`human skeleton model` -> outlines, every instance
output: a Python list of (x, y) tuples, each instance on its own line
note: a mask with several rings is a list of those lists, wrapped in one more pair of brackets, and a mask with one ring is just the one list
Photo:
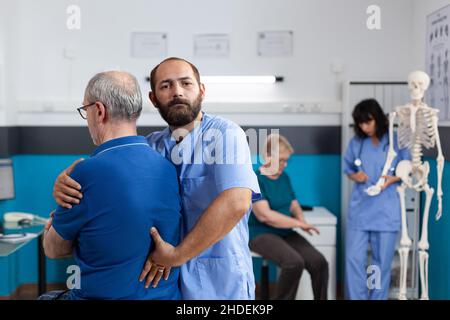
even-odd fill
[(428, 185), (429, 163), (422, 161), (422, 149), (437, 147), (437, 192), (438, 208), (435, 220), (439, 220), (442, 214), (442, 179), (444, 160), (438, 130), (438, 109), (431, 108), (422, 101), (424, 94), (430, 83), (429, 75), (421, 71), (415, 71), (409, 75), (408, 82), (412, 99), (412, 103), (404, 106), (396, 107), (394, 112), (390, 112), (389, 143), (389, 149), (386, 162), (383, 168), (382, 175), (377, 184), (368, 189), (367, 193), (372, 196), (379, 194), (385, 181), (384, 176), (386, 176), (396, 155), (393, 143), (394, 120), (398, 117), (398, 148), (410, 148), (412, 161), (406, 160), (400, 161), (396, 168), (396, 176), (401, 177), (402, 184), (396, 189), (400, 196), (401, 212), (401, 236), (399, 252), (400, 260), (400, 289), (398, 299), (406, 300), (406, 287), (408, 255), (412, 242), (408, 235), (405, 202), (405, 190), (409, 188), (419, 192), (424, 191), (426, 195), (420, 241), (418, 242), (420, 279), (422, 289), (421, 300), (428, 300), (428, 260), (429, 256), (428, 227), (429, 212), (434, 189)]

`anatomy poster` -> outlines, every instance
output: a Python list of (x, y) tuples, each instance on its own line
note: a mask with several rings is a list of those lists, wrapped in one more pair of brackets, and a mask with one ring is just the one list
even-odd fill
[(450, 23), (450, 5), (449, 5), (427, 16), (427, 40), (426, 63), (427, 72), (430, 76), (431, 80), (426, 99), (427, 104), (432, 107), (436, 108), (440, 110), (439, 117), (441, 121), (450, 120), (449, 87), (449, 61), (450, 37), (449, 33)]

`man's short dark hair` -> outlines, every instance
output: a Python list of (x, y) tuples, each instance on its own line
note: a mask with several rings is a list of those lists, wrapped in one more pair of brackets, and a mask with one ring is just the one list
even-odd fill
[(156, 66), (153, 69), (150, 74), (150, 79), (151, 91), (155, 92), (156, 83), (155, 82), (155, 77), (157, 70), (161, 64), (162, 64), (168, 61), (181, 61), (185, 62), (190, 65), (193, 71), (195, 77), (199, 85), (200, 85), (200, 75), (198, 70), (195, 65), (194, 65), (190, 62), (184, 59), (176, 57), (169, 57), (161, 62)]

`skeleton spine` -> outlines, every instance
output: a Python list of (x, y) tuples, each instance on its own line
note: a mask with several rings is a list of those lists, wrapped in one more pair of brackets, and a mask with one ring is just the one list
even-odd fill
[(414, 143), (412, 147), (411, 153), (413, 165), (414, 167), (418, 167), (420, 166), (422, 162), (421, 159), (423, 154), (422, 151), (422, 146), (421, 139), (419, 135), (418, 134), (415, 138)]

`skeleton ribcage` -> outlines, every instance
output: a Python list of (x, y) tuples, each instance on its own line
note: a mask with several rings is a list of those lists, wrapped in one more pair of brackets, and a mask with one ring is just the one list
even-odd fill
[(433, 117), (435, 114), (435, 110), (426, 106), (420, 107), (415, 114), (415, 129), (414, 132), (411, 125), (413, 121), (411, 118), (411, 109), (405, 106), (397, 108), (398, 120), (398, 142), (399, 148), (410, 148), (415, 144), (419, 143), (426, 148), (432, 148), (435, 146), (436, 140), (435, 132), (433, 126)]
[[(399, 148), (406, 148), (410, 149), (413, 163), (414, 166), (421, 164), (422, 148), (434, 148), (436, 141), (435, 131), (433, 125), (433, 117), (436, 113), (435, 109), (429, 107), (425, 105), (418, 108), (414, 118), (412, 118), (412, 106), (403, 106), (396, 109), (398, 116), (398, 144)], [(415, 129), (413, 129), (414, 123), (415, 121)]]

